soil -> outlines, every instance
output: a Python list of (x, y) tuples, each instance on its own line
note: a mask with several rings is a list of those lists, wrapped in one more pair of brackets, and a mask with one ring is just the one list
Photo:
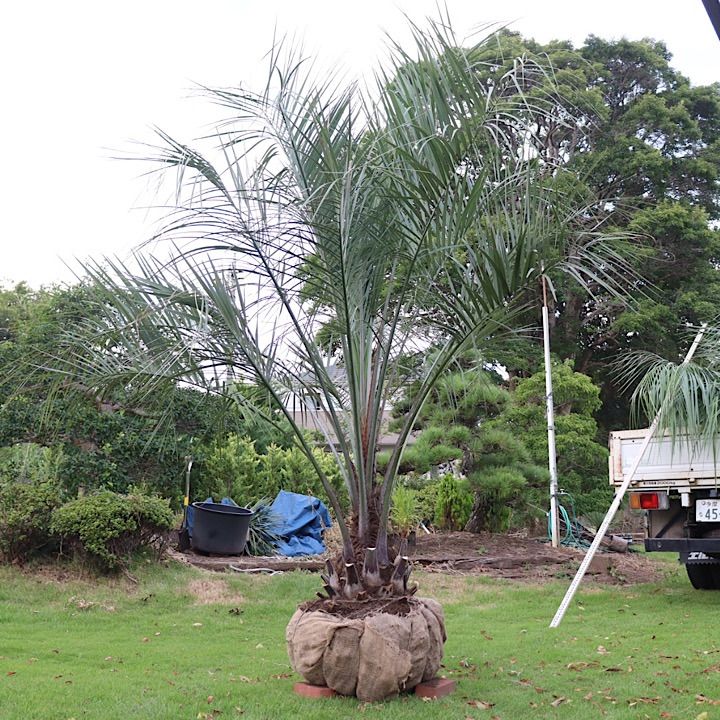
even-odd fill
[[(416, 565), (422, 565), (426, 571), (459, 574), (482, 574), (489, 577), (506, 578), (522, 581), (535, 582), (556, 578), (573, 578), (585, 554), (585, 550), (567, 547), (553, 548), (545, 538), (534, 538), (521, 534), (507, 534), (452, 532), (419, 536), (411, 558)], [(625, 553), (611, 552), (598, 552), (587, 570), (588, 577), (597, 582), (616, 585), (654, 582), (662, 578), (662, 570), (657, 561), (647, 556), (630, 551)]]
[(361, 619), (381, 612), (394, 615), (403, 616), (408, 615), (413, 607), (417, 607), (418, 603), (412, 598), (401, 597), (397, 598), (370, 599), (362, 601), (354, 600), (335, 600), (321, 599), (310, 601), (300, 605), (300, 609), (307, 612), (320, 611), (332, 614), (347, 619)]
[[(410, 558), (414, 564), (428, 572), (458, 575), (483, 575), (487, 577), (510, 579), (523, 582), (542, 582), (549, 579), (572, 579), (586, 551), (568, 547), (552, 548), (545, 538), (535, 538), (522, 534), (504, 534), (453, 532), (417, 535), (416, 546), (410, 548)], [(662, 579), (662, 566), (651, 557), (636, 553), (598, 552), (587, 571), (588, 580), (606, 584), (621, 585), (654, 582)], [(324, 566), (325, 556), (299, 558), (234, 556), (228, 557), (201, 555), (192, 551), (173, 554), (176, 558), (200, 567), (223, 571), (229, 568), (238, 572), (272, 572), (300, 569), (320, 571)]]

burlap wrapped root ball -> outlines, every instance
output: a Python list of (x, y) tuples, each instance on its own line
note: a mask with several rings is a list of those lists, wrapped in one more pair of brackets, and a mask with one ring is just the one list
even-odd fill
[(379, 701), (415, 687), (419, 683), (435, 677), (440, 667), (446, 638), (442, 608), (435, 600), (413, 597), (408, 614), (400, 615), (378, 612), (359, 619), (351, 619), (318, 610), (297, 610), (287, 626), (286, 637), (291, 665), (309, 684), (328, 687), (343, 695), (355, 696), (362, 701), (369, 702)]

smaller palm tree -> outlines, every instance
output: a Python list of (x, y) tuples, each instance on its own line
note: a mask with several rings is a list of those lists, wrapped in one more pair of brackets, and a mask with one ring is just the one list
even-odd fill
[(720, 324), (705, 324), (700, 329), (687, 327), (688, 347), (694, 337), (696, 342), (692, 357), (683, 362), (673, 361), (648, 351), (636, 351), (628, 353), (617, 360), (614, 367), (615, 374), (621, 379), (623, 391), (632, 391), (631, 413), (633, 424), (638, 426), (657, 418), (657, 433), (671, 435), (677, 442), (709, 443), (715, 439), (720, 431)]

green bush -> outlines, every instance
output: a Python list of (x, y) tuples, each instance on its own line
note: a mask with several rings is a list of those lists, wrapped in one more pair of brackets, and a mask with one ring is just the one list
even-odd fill
[[(195, 483), (193, 496), (203, 499), (210, 496), (218, 500), (223, 497), (230, 497), (241, 505), (248, 506), (265, 498), (272, 498), (282, 489), (292, 492), (316, 496), (328, 505), (328, 499), (316, 470), (311, 461), (299, 447), (283, 448), (271, 443), (263, 454), (258, 453), (252, 440), (231, 434), (224, 443), (213, 446), (205, 459), (203, 477), (199, 483)], [(339, 495), (342, 503), (346, 508), (348, 504), (347, 493), (335, 459), (331, 454), (320, 448), (312, 448), (313, 457)]]
[(421, 520), (426, 526), (434, 525), (435, 521), (436, 509), (438, 495), (439, 481), (435, 480), (426, 484), (417, 489), (417, 499), (419, 512)]
[(51, 515), (54, 509), (60, 505), (61, 499), (58, 486), (50, 482), (31, 483), (23, 482), (10, 482), (0, 485), (0, 558), (3, 562), (22, 563), (38, 552), (49, 547), (53, 540), (50, 530)]
[(231, 433), (226, 441), (215, 445), (205, 461), (202, 496), (229, 497), (244, 505), (249, 504), (268, 494), (263, 487), (258, 486), (258, 467), (259, 457), (253, 441)]
[(418, 491), (398, 483), (392, 493), (392, 502), (390, 516), (392, 527), (394, 531), (405, 537), (412, 531), (415, 530), (422, 518), (420, 514), (420, 510), (418, 500)]
[(159, 552), (164, 549), (166, 533), (174, 526), (174, 516), (167, 501), (158, 497), (134, 493), (123, 495), (108, 491), (101, 491), (94, 494), (78, 498), (58, 508), (52, 514), (51, 531), (61, 537), (63, 549), (69, 549), (75, 554), (92, 560), (103, 570), (113, 570), (123, 566), (133, 552), (145, 548), (152, 548)]
[(473, 505), (473, 498), (468, 481), (465, 479), (457, 478), (451, 474), (445, 474), (436, 484), (435, 517), (435, 522), (441, 529), (454, 530), (461, 530), (469, 520)]
[(14, 445), (0, 448), (0, 483), (17, 481), (27, 483), (33, 483), (54, 482), (58, 480), (60, 468), (64, 460), (62, 448), (58, 447), (50, 448), (34, 443), (19, 443)]

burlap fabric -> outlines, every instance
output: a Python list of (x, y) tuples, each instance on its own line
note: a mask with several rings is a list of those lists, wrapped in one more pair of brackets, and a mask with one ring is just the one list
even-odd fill
[(361, 619), (348, 619), (320, 611), (296, 611), (286, 629), (286, 637), (291, 665), (309, 684), (326, 685), (342, 695), (354, 695), (366, 702), (380, 701), (405, 690), (410, 690), (422, 681), (435, 677), (440, 667), (445, 639), (444, 618), (441, 606), (433, 599), (415, 598), (409, 613), (402, 616), (380, 612)]

